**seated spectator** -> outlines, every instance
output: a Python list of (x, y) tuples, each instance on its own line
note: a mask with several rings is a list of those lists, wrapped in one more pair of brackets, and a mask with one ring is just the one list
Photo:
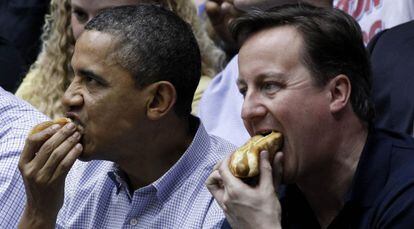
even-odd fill
[(191, 24), (201, 50), (202, 60), (202, 77), (194, 98), (193, 110), (193, 114), (195, 114), (201, 95), (211, 79), (216, 73), (224, 56), (220, 49), (215, 47), (213, 42), (209, 39), (203, 27), (201, 27), (197, 13), (197, 9), (192, 1), (184, 0), (124, 0), (120, 1), (100, 0), (52, 0), (50, 8), (52, 13), (47, 17), (46, 26), (44, 33), (43, 49), (36, 62), (32, 67), (17, 91), (16, 95), (27, 101), (51, 118), (59, 117), (63, 115), (63, 107), (60, 100), (65, 90), (73, 77), (73, 73), (70, 67), (70, 61), (72, 54), (75, 41), (82, 32), (86, 22), (103, 9), (115, 6), (136, 4), (141, 2), (156, 3), (164, 5), (176, 13), (186, 21)]
[(372, 39), (368, 46), (371, 56), (373, 75), (373, 99), (376, 109), (376, 124), (381, 127), (409, 134), (413, 136), (414, 132), (414, 101), (412, 91), (414, 87), (413, 72), (414, 74), (414, 20), (390, 29), (385, 30)]
[[(198, 119), (190, 114), (192, 99), (200, 77), (201, 65), (200, 52), (190, 26), (170, 11), (154, 5), (143, 4), (134, 6), (123, 6), (105, 10), (89, 21), (76, 43), (72, 61), (74, 77), (63, 98), (63, 103), (67, 109), (67, 115), (74, 121), (62, 127), (52, 126), (28, 137), (26, 146), (18, 163), (26, 189), (27, 203), (20, 222), (20, 228), (121, 228), (129, 225), (141, 228), (220, 228), (225, 216), (204, 185), (205, 181), (213, 166), (224, 154), (233, 150), (233, 146), (221, 138), (209, 136)], [(85, 162), (76, 161), (77, 157)], [(9, 228), (14, 225), (5, 225)]]
[[(273, 131), (283, 133), (283, 145), (279, 152), (261, 152), (259, 184), (255, 186), (249, 186), (233, 176), (228, 168), (229, 156), (218, 165), (207, 181), (208, 187), (224, 211), (229, 224), (235, 228), (411, 228), (414, 224), (414, 139), (407, 135), (377, 129), (372, 126), (373, 108), (370, 100), (371, 70), (360, 27), (352, 17), (339, 10), (318, 8), (303, 4), (275, 8), (265, 12), (255, 11), (235, 20), (233, 30), (235, 36), (242, 45), (239, 54), (239, 69), (238, 88), (244, 96), (242, 115), (247, 130), (252, 135)], [(269, 160), (269, 153), (276, 153), (275, 160)], [(281, 187), (281, 193), (275, 193)]]
[[(208, 132), (211, 134), (219, 136), (238, 146), (240, 146), (247, 140), (249, 136), (244, 127), (243, 122), (240, 116), (243, 99), (238, 90), (236, 83), (238, 75), (237, 63), (238, 61), (236, 55), (225, 68), (225, 69), (214, 78), (204, 93), (200, 103), (198, 115), (203, 122)], [(297, 3), (298, 0), (283, 1), (277, 0), (263, 0), (249, 1), (235, 0), (234, 4), (245, 9), (253, 8), (259, 6), (265, 9), (280, 4), (293, 3)], [(311, 1), (320, 6), (332, 6), (332, 1), (328, 0)], [(222, 2), (217, 0), (209, 0), (207, 4), (216, 2)], [(234, 17), (232, 13), (230, 17)], [(221, 8), (227, 8), (227, 6)]]

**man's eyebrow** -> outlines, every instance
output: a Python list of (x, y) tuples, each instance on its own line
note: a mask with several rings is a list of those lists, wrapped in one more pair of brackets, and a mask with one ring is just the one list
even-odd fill
[(93, 79), (105, 85), (109, 83), (101, 76), (97, 74), (90, 70), (86, 69), (79, 69), (77, 72), (77, 73), (80, 77), (85, 78), (85, 77)]
[(264, 72), (266, 73), (262, 73), (257, 77), (260, 79), (271, 78), (282, 79), (285, 74), (277, 72)]
[[(255, 77), (255, 81), (260, 81), (269, 78), (273, 78), (279, 80), (285, 79), (283, 77), (285, 74), (277, 72), (265, 72), (260, 74)], [(236, 82), (237, 85), (241, 85), (245, 84), (245, 81), (242, 79), (238, 78)]]

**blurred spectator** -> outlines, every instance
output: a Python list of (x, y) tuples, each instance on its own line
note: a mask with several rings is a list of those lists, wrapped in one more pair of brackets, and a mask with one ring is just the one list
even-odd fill
[(25, 71), (24, 67), (24, 62), (20, 55), (19, 51), (5, 39), (0, 36), (0, 70), (1, 74), (0, 81), (0, 86), (6, 90), (13, 93), (16, 89), (20, 81), (20, 78), (24, 75)]
[(358, 22), (362, 29), (365, 43), (366, 45), (371, 38), (381, 30), (395, 26), (408, 21), (414, 19), (414, 0), (334, 0), (334, 7), (338, 8), (346, 12), (355, 18)]
[(243, 13), (234, 6), (233, 0), (206, 0), (205, 6), (205, 10), (208, 17), (208, 22), (211, 27), (210, 35), (218, 46), (226, 53), (227, 58), (228, 62), (233, 56), (237, 54), (238, 50), (236, 43), (231, 36), (228, 28), (229, 22)]
[(413, 127), (414, 123), (414, 101), (412, 91), (414, 87), (414, 79), (413, 75), (414, 71), (414, 20), (384, 31), (378, 34), (369, 43), (368, 48), (371, 53), (371, 59), (373, 71), (373, 100), (375, 104), (377, 113), (376, 118), (376, 122), (378, 126), (413, 135), (414, 133)]

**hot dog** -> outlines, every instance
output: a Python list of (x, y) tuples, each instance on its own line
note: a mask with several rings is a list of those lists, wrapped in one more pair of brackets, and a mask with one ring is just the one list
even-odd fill
[(233, 175), (240, 178), (247, 178), (254, 177), (259, 175), (259, 162), (260, 152), (264, 150), (268, 151), (272, 160), (277, 150), (280, 149), (283, 141), (282, 134), (278, 132), (273, 132), (265, 136), (257, 135), (253, 137), (241, 147), (238, 149), (231, 155), (229, 163), (229, 168)]
[(58, 118), (52, 121), (47, 121), (39, 124), (34, 127), (29, 134), (30, 135), (36, 134), (37, 133), (53, 125), (54, 124), (59, 124), (60, 126), (64, 126), (66, 124), (70, 122), (72, 122), (72, 120), (68, 118), (64, 117), (60, 118)]

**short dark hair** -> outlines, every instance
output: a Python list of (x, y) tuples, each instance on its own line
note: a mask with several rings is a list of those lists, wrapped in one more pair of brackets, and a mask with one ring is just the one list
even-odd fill
[(115, 56), (117, 61), (134, 76), (138, 87), (144, 87), (152, 83), (165, 80), (173, 84), (177, 92), (177, 100), (173, 110), (180, 116), (188, 116), (191, 112), (191, 106), (195, 91), (201, 76), (201, 60), (199, 48), (190, 26), (184, 21), (172, 12), (158, 5), (150, 4), (139, 4), (132, 6), (124, 6), (116, 7), (103, 11), (94, 18), (85, 26), (85, 30), (95, 30), (113, 35), (118, 41)]
[(361, 120), (368, 122), (372, 121), (374, 114), (374, 109), (370, 98), (371, 88), (371, 67), (368, 54), (364, 45), (361, 30), (357, 22), (350, 16), (340, 10), (327, 8), (321, 8), (302, 3), (287, 5), (277, 7), (264, 11), (252, 11), (234, 21), (231, 26), (231, 30), (234, 37), (240, 43), (256, 32), (266, 29), (281, 26), (293, 26), (302, 36), (304, 40), (301, 61), (310, 71), (317, 86), (323, 86), (331, 79), (340, 74), (346, 75), (350, 80), (352, 89), (350, 99), (354, 111)]

